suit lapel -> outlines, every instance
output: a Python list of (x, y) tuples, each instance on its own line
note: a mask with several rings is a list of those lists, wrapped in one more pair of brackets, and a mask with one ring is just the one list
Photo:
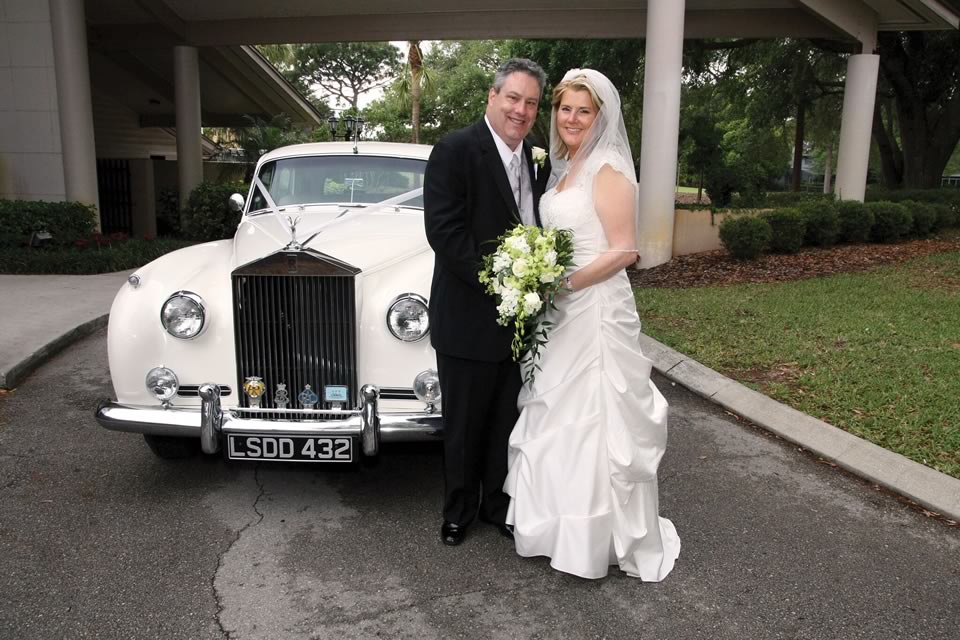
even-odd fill
[(480, 142), (480, 147), (484, 161), (492, 175), (509, 213), (508, 217), (511, 223), (519, 223), (520, 215), (502, 160), (491, 133), (485, 121), (481, 120), (476, 126), (476, 132)]

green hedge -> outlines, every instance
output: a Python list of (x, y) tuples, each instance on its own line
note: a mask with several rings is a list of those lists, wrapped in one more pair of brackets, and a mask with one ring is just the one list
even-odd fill
[(184, 235), (189, 238), (201, 241), (210, 241), (233, 237), (242, 215), (229, 209), (228, 198), (234, 193), (247, 194), (248, 186), (242, 183), (231, 183), (217, 184), (204, 181), (191, 192), (187, 206), (184, 211)]
[(96, 228), (97, 220), (96, 210), (93, 206), (75, 202), (56, 202), (13, 200), (0, 200), (0, 247), (17, 247), (28, 243), (34, 232), (45, 231), (52, 235), (50, 243), (57, 246), (69, 246), (75, 241), (88, 235)]
[(839, 237), (841, 241), (852, 243), (860, 243), (867, 242), (870, 237), (870, 233), (874, 223), (874, 213), (859, 201), (838, 201), (836, 205), (840, 230)]
[(0, 248), (0, 273), (13, 274), (96, 274), (135, 269), (167, 253), (194, 244), (190, 241), (166, 239), (148, 240), (119, 239), (123, 234), (117, 234), (111, 239), (100, 235), (76, 242), (75, 246), (67, 248), (48, 248), (10, 247)]
[(938, 218), (937, 212), (931, 203), (911, 201), (905, 201), (901, 203), (911, 212), (913, 220), (911, 235), (921, 238), (929, 236), (936, 226)]
[(818, 201), (809, 201), (801, 204), (797, 208), (805, 220), (806, 228), (804, 243), (813, 246), (832, 246), (837, 240), (840, 233), (840, 225), (839, 214), (835, 204), (832, 200), (822, 199)]
[(945, 204), (949, 206), (956, 212), (960, 213), (960, 188), (946, 188), (915, 190), (887, 190), (876, 188), (867, 189), (865, 200), (869, 202), (876, 202), (880, 201), (895, 202), (913, 201), (934, 204)]
[(769, 224), (762, 216), (732, 216), (725, 219), (720, 225), (719, 232), (720, 239), (726, 249), (735, 257), (739, 259), (756, 259), (768, 248), (773, 233)]
[(872, 202), (865, 205), (874, 215), (874, 223), (871, 229), (871, 239), (876, 242), (885, 243), (894, 243), (909, 235), (913, 227), (913, 217), (909, 209), (902, 204), (893, 202)]
[(769, 248), (773, 253), (796, 253), (800, 249), (804, 242), (806, 231), (806, 221), (800, 211), (796, 209), (787, 208), (778, 209), (765, 213), (763, 217), (771, 227), (772, 235)]

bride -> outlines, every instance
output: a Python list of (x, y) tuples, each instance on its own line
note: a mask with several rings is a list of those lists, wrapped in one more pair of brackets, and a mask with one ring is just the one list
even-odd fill
[(617, 90), (603, 74), (586, 68), (569, 71), (553, 92), (550, 135), (551, 161), (557, 182), (541, 199), (540, 212), (545, 227), (570, 229), (574, 236), (576, 270), (569, 273), (564, 282), (569, 291), (545, 317), (554, 323), (533, 386), (523, 386), (518, 402), (521, 414), (509, 440), (509, 470), (503, 490), (511, 496), (507, 520), (514, 528), (516, 551), (523, 556), (549, 556), (553, 568), (586, 578), (602, 578), (614, 563), (629, 575), (647, 581), (660, 581), (671, 571), (681, 546), (674, 524), (658, 515), (657, 468), (666, 446), (668, 404), (650, 379), (652, 364), (639, 349), (640, 324), (632, 289), (624, 269), (636, 261), (637, 186)]

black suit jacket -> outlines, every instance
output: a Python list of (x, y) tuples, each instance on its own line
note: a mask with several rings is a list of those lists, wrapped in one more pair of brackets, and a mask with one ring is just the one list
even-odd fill
[[(521, 221), (503, 163), (485, 120), (475, 124), (447, 135), (434, 146), (427, 165), (424, 186), (424, 215), (426, 236), (435, 253), (435, 263), (429, 306), (431, 341), (436, 351), (449, 356), (480, 361), (497, 362), (510, 357), (513, 328), (498, 326), (495, 299), (483, 290), (477, 278), (482, 266), (482, 256), (496, 250), (496, 238)], [(539, 225), (539, 200), (544, 191), (549, 173), (548, 162), (535, 173), (529, 145), (524, 141), (524, 154), (531, 177), (535, 216)]]

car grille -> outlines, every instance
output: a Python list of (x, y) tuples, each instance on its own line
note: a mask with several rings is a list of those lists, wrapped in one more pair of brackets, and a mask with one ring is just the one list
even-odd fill
[[(244, 382), (251, 376), (261, 377), (266, 387), (259, 407), (275, 408), (278, 384), (285, 384), (289, 400), (286, 408), (303, 409), (298, 397), (308, 383), (321, 400), (315, 408), (326, 408), (322, 401), (324, 386), (341, 385), (348, 387), (349, 409), (358, 404), (359, 392), (357, 382), (355, 275), (359, 270), (314, 251), (280, 251), (260, 261), (239, 268), (232, 274), (236, 347), (239, 407), (251, 407), (250, 400), (243, 391)], [(257, 417), (263, 419), (278, 419), (281, 414), (261, 413)], [(289, 421), (291, 413), (282, 416)]]

